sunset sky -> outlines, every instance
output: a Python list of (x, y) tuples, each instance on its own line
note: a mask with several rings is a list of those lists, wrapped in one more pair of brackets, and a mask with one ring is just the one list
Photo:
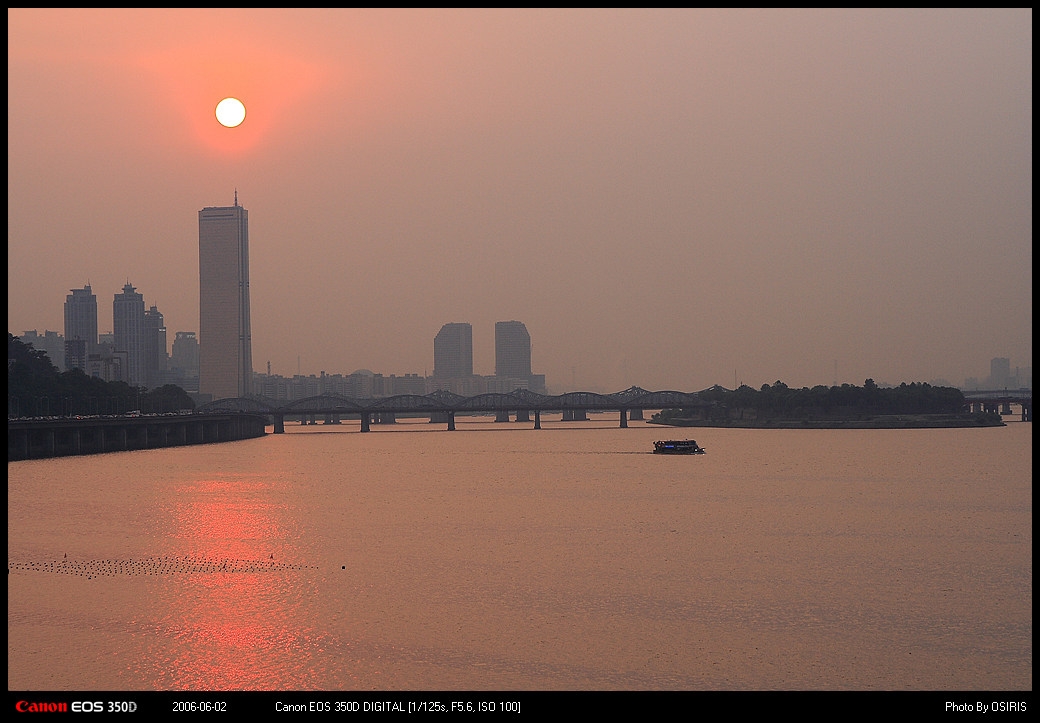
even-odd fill
[[(249, 212), (253, 357), (255, 371), (279, 373), (433, 373), (433, 338), (445, 322), (472, 323), (475, 373), (494, 374), (494, 322), (522, 320), (532, 336), (534, 373), (545, 373), (549, 390), (702, 389), (712, 385), (891, 383), (986, 377), (991, 357), (1010, 357), (1012, 368), (1032, 366), (1032, 10), (415, 10), (9, 10), (8, 331), (62, 331), (65, 295), (89, 282), (98, 298), (100, 331), (112, 331), (112, 299), (128, 281), (164, 314), (168, 333), (198, 330), (198, 210), (238, 200)], [(244, 101), (247, 120), (233, 130), (217, 124), (213, 108), (227, 95)]]

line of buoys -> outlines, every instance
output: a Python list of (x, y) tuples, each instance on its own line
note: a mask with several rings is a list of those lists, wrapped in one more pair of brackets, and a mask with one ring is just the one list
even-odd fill
[(266, 560), (254, 560), (187, 556), (177, 557), (165, 556), (140, 559), (113, 559), (78, 561), (68, 559), (66, 552), (62, 559), (50, 562), (9, 562), (8, 575), (13, 571), (47, 572), (61, 574), (86, 575), (89, 579), (100, 576), (141, 575), (157, 575), (183, 573), (246, 573), (288, 571), (317, 570), (317, 566), (273, 562), (273, 554)]

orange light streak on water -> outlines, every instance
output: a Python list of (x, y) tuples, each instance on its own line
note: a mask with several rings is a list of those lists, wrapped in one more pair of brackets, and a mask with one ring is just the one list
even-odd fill
[[(186, 690), (257, 690), (307, 687), (307, 657), (300, 642), (307, 629), (307, 615), (300, 603), (307, 568), (298, 560), (291, 506), (281, 498), (276, 480), (233, 476), (188, 483), (173, 498), (184, 500), (170, 509), (167, 554), (197, 561), (202, 569), (184, 574), (182, 586), (173, 586), (168, 608), (158, 622), (153, 678), (155, 689)], [(299, 655), (282, 655), (281, 659), (294, 659), (301, 667), (295, 670), (270, 669), (270, 651), (291, 651), (299, 647)]]

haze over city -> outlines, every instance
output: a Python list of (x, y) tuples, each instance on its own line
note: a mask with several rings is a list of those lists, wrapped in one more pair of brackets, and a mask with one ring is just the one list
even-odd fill
[[(1012, 367), (1031, 367), (1032, 10), (599, 10), (543, 9), (431, 10), (9, 9), (9, 332), (62, 330), (65, 295), (89, 283), (98, 297), (100, 330), (112, 330), (112, 298), (129, 282), (163, 313), (168, 333), (199, 330), (199, 209), (238, 202), (248, 210), (253, 367), (281, 375), (352, 372), (363, 367), (384, 374), (433, 373), (433, 337), (446, 322), (472, 324), (474, 373), (493, 374), (495, 322), (519, 319), (532, 335), (532, 365), (552, 390), (702, 389), (713, 384), (814, 384), (950, 380), (987, 376), (992, 357), (1010, 358)], [(229, 95), (243, 100), (247, 118), (236, 128), (222, 127), (213, 116), (216, 103)]]

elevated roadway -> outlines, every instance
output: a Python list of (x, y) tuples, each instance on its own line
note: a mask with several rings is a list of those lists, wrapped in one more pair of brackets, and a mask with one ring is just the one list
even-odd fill
[(265, 432), (266, 415), (236, 411), (223, 412), (159, 415), (123, 415), (107, 417), (63, 417), (8, 420), (8, 457), (10, 461), (157, 448), (231, 441), (263, 436)]
[(1008, 415), (1012, 414), (1011, 405), (1018, 405), (1021, 409), (1021, 421), (1031, 421), (1032, 404), (1031, 399), (1031, 389), (1022, 389), (982, 390), (964, 392), (965, 401), (971, 411), (986, 411)]

